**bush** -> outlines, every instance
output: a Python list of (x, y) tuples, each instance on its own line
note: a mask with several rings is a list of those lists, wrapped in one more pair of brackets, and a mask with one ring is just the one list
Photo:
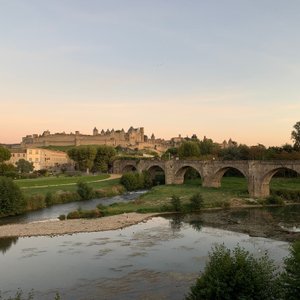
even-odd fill
[(275, 190), (271, 190), (271, 195), (279, 196), (280, 197), (285, 200), (290, 201), (296, 202), (300, 202), (300, 190), (293, 190), (281, 189), (277, 189)]
[(72, 219), (89, 218), (98, 218), (104, 216), (98, 208), (95, 209), (91, 210), (81, 210), (81, 209), (68, 213), (67, 218), (68, 219)]
[(180, 197), (179, 197), (175, 195), (173, 195), (171, 199), (171, 204), (174, 211), (179, 212), (182, 210), (181, 200)]
[(271, 195), (269, 196), (265, 199), (264, 204), (271, 205), (283, 205), (285, 204), (283, 199), (279, 196), (275, 195)]
[(66, 220), (66, 215), (62, 214), (60, 215), (59, 215), (58, 219), (62, 221), (62, 220)]
[(143, 180), (142, 175), (136, 172), (129, 172), (131, 173), (126, 173), (121, 177), (120, 182), (128, 191), (132, 191), (140, 189), (144, 188), (143, 187)]
[(26, 204), (24, 198), (24, 197), (19, 187), (15, 184), (11, 178), (4, 177), (0, 177), (0, 215), (13, 215), (21, 213), (24, 209)]
[(290, 246), (290, 256), (285, 259), (285, 270), (283, 273), (282, 277), (283, 289), (285, 297), (285, 299), (294, 300), (299, 299), (300, 291), (300, 239)]
[(80, 213), (77, 209), (76, 211), (73, 211), (67, 214), (67, 219), (79, 219), (80, 217)]
[(88, 185), (87, 183), (80, 181), (77, 184), (77, 192), (82, 200), (88, 200), (94, 198), (95, 194), (94, 196), (93, 188)]
[(196, 211), (201, 209), (203, 206), (203, 198), (201, 194), (199, 193), (197, 193), (193, 195), (190, 199), (190, 207), (192, 211)]
[(120, 180), (120, 182), (128, 191), (132, 191), (146, 188), (147, 189), (151, 188), (153, 184), (153, 181), (149, 172), (148, 171), (144, 171), (141, 173), (135, 172), (131, 172), (123, 174)]
[(206, 265), (204, 272), (197, 280), (195, 285), (191, 287), (189, 294), (185, 300), (205, 299), (209, 300), (220, 299), (242, 299), (246, 300), (255, 299), (278, 299), (280, 292), (279, 277), (274, 274), (275, 268), (273, 262), (268, 257), (266, 253), (262, 258), (256, 259), (248, 252), (238, 246), (233, 251), (226, 249), (224, 245), (219, 245), (214, 248), (212, 253), (209, 254), (209, 261)]
[(26, 198), (26, 202), (27, 206), (26, 209), (32, 211), (32, 210), (36, 210), (41, 209), (46, 207), (45, 198), (42, 194), (36, 194)]

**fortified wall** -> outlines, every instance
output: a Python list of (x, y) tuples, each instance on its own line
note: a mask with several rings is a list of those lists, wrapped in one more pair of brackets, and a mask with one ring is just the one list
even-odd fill
[(157, 150), (158, 152), (167, 150), (168, 143), (160, 139), (156, 140), (153, 134), (149, 140), (145, 135), (143, 127), (137, 128), (130, 127), (126, 133), (124, 129), (120, 130), (108, 129), (106, 131), (102, 130), (99, 132), (97, 128), (95, 127), (92, 135), (81, 134), (78, 130), (74, 133), (67, 134), (64, 132), (51, 134), (48, 130), (43, 132), (43, 134), (39, 135), (38, 134), (28, 135), (22, 138), (21, 147), (26, 148), (32, 147), (55, 146), (69, 146), (92, 145), (108, 145), (116, 147), (118, 146), (130, 148), (145, 149), (150, 149)]

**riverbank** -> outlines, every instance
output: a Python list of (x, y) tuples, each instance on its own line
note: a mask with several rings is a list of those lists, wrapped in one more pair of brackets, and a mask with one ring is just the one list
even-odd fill
[(42, 236), (50, 236), (70, 234), (86, 232), (92, 232), (114, 230), (119, 229), (139, 223), (158, 215), (157, 213), (146, 214), (130, 213), (123, 214), (94, 219), (82, 219), (61, 221), (57, 220), (49, 221), (35, 222), (23, 224), (16, 224), (4, 225), (0, 227), (0, 238), (11, 237), (19, 237)]
[[(180, 214), (175, 214), (176, 218), (181, 224), (181, 221), (202, 226), (213, 227), (231, 231), (245, 233), (253, 237), (261, 237), (270, 238), (283, 241), (292, 242), (296, 240), (300, 240), (300, 231), (293, 232), (291, 228), (285, 228), (282, 223), (282, 216), (278, 213), (284, 207), (247, 207), (238, 207), (227, 209), (205, 209), (198, 213)], [(150, 213), (144, 214), (132, 212), (133, 213), (126, 213), (94, 219), (80, 219), (60, 221), (56, 220), (17, 224), (4, 225), (0, 227), (0, 238), (15, 237), (46, 236), (51, 236), (81, 233), (105, 231), (121, 229), (141, 222), (145, 222), (153, 217), (162, 216), (174, 218), (174, 214), (170, 213)], [(299, 211), (300, 205), (292, 205), (284, 208), (295, 214), (294, 223), (299, 225)]]

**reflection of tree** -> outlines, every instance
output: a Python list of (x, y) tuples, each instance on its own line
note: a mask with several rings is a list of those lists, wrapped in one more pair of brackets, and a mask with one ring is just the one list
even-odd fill
[(7, 252), (11, 247), (12, 245), (17, 243), (18, 237), (11, 237), (9, 238), (0, 238), (0, 250), (3, 254)]
[(180, 231), (181, 227), (182, 226), (184, 217), (181, 215), (174, 215), (170, 221), (170, 225), (173, 232)]
[(193, 220), (189, 222), (189, 223), (193, 229), (197, 231), (201, 231), (202, 230), (203, 222), (200, 220)]

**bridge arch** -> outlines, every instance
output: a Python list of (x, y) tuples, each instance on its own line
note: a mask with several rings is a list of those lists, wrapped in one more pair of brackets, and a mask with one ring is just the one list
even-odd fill
[(294, 168), (280, 166), (270, 170), (266, 173), (264, 175), (260, 183), (260, 192), (262, 196), (262, 197), (266, 197), (270, 195), (270, 184), (271, 180), (276, 173), (286, 170), (295, 172), (299, 177), (300, 175), (300, 170), (292, 169)]
[(176, 184), (180, 184), (184, 183), (185, 176), (188, 171), (188, 170), (192, 170), (196, 171), (199, 175), (202, 180), (203, 177), (202, 172), (203, 171), (192, 165), (186, 164), (177, 169), (174, 173), (174, 183)]
[(135, 172), (137, 171), (137, 167), (133, 164), (128, 164), (124, 166), (123, 167), (121, 171), (122, 174), (131, 172)]
[(238, 166), (226, 165), (228, 166), (221, 167), (216, 170), (213, 175), (211, 179), (210, 186), (213, 187), (221, 187), (221, 185), (222, 179), (227, 172), (232, 171), (234, 172), (232, 173), (238, 174), (245, 178), (245, 188), (244, 190), (243, 184), (238, 184), (237, 189), (237, 191), (244, 193), (244, 191), (248, 191), (248, 192), (250, 195), (249, 178), (248, 173), (244, 170)]
[(153, 164), (153, 165), (148, 166), (146, 169), (146, 171), (148, 171), (151, 177), (154, 186), (155, 185), (165, 184), (165, 169), (160, 165)]

